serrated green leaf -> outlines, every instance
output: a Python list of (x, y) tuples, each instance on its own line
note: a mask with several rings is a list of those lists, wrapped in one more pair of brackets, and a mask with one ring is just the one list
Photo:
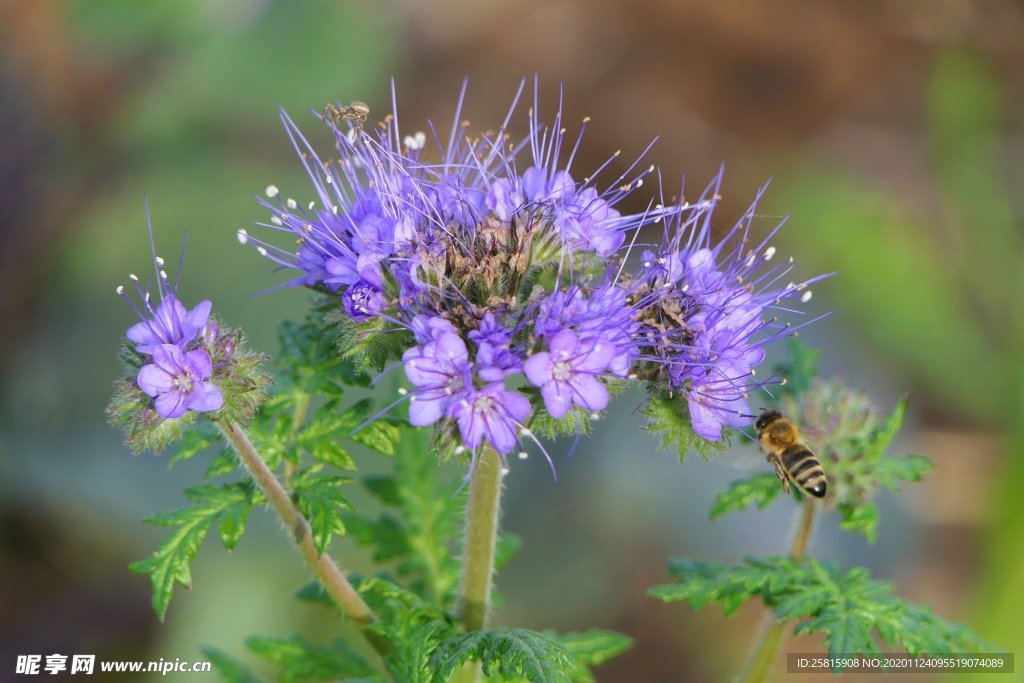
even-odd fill
[(314, 443), (306, 445), (308, 452), (318, 461), (341, 470), (346, 470), (351, 471), (356, 469), (356, 464), (349, 454), (342, 446), (332, 439), (322, 439)]
[(727, 614), (734, 612), (741, 603), (759, 597), (778, 619), (799, 621), (794, 631), (798, 634), (819, 632), (825, 634), (825, 643), (832, 654), (876, 653), (879, 649), (872, 633), (876, 632), (889, 643), (901, 645), (909, 652), (974, 652), (995, 650), (964, 627), (946, 622), (926, 609), (895, 597), (889, 584), (873, 579), (865, 568), (854, 568), (845, 573), (833, 565), (821, 564), (810, 558), (801, 561), (777, 557), (764, 559), (748, 559), (744, 565), (730, 566), (713, 563), (679, 560), (670, 563), (670, 572), (679, 582), (649, 589), (649, 595), (665, 602), (687, 600), (693, 610), (712, 602), (721, 605)]
[(202, 651), (207, 660), (211, 662), (213, 669), (224, 683), (262, 683), (262, 681), (241, 662), (219, 649), (211, 646), (203, 646)]
[(877, 539), (877, 528), (879, 520), (878, 508), (872, 503), (866, 503), (859, 505), (850, 505), (843, 502), (835, 506), (841, 517), (840, 529), (862, 533), (869, 542), (873, 544)]
[(225, 515), (232, 519), (219, 530), (225, 547), (232, 548), (243, 533), (245, 514), (260, 499), (250, 483), (238, 483), (220, 487), (207, 485), (186, 489), (185, 495), (195, 506), (153, 515), (145, 521), (154, 525), (180, 527), (148, 558), (132, 563), (129, 568), (135, 573), (150, 574), (153, 590), (152, 605), (162, 621), (172, 596), (175, 584), (191, 586), (190, 565), (211, 526)]
[(592, 629), (584, 632), (563, 634), (556, 637), (577, 663), (590, 667), (597, 666), (629, 650), (633, 642), (631, 638), (623, 634), (608, 630)]
[(433, 658), (433, 666), (439, 679), (446, 680), (464, 663), (471, 660), (481, 662), (484, 675), (489, 675), (493, 672), (505, 677), (522, 677), (533, 683), (570, 683), (578, 670), (568, 650), (556, 640), (544, 634), (524, 629), (506, 628), (474, 632), (452, 636), (442, 641)]
[(202, 423), (185, 432), (168, 463), (169, 470), (178, 462), (185, 461), (206, 450), (218, 440), (219, 433), (215, 426), (209, 423)]
[(204, 478), (209, 479), (228, 474), (232, 472), (237, 468), (239, 463), (237, 454), (229, 447), (220, 451), (210, 462), (205, 473)]
[(342, 516), (342, 510), (350, 510), (351, 506), (339, 489), (341, 485), (351, 482), (351, 479), (328, 474), (318, 473), (318, 466), (306, 470), (293, 478), (292, 483), (297, 506), (309, 523), (315, 546), (320, 553), (326, 552), (334, 535), (344, 536), (346, 529)]
[(890, 490), (898, 490), (900, 481), (914, 483), (921, 481), (924, 475), (934, 468), (934, 463), (926, 457), (914, 455), (899, 457), (887, 457), (880, 460), (875, 469), (875, 476), (879, 485)]
[(344, 641), (338, 638), (326, 646), (309, 643), (296, 633), (284, 637), (254, 636), (247, 639), (246, 643), (251, 651), (281, 667), (279, 678), (283, 683), (298, 681), (323, 680), (336, 680), (341, 677), (355, 676), (368, 677), (375, 675), (373, 667)]
[(758, 509), (764, 509), (777, 497), (782, 490), (778, 477), (772, 473), (760, 473), (744, 479), (733, 481), (725, 492), (716, 492), (715, 501), (710, 510), (710, 519), (715, 519), (730, 512), (737, 511), (755, 504)]

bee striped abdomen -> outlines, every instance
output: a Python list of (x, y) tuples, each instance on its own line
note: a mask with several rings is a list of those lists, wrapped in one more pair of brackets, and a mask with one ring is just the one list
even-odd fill
[(818, 498), (824, 498), (827, 486), (825, 474), (819, 461), (809, 449), (802, 444), (793, 444), (784, 450), (781, 456), (783, 466), (795, 483), (803, 490), (809, 494)]

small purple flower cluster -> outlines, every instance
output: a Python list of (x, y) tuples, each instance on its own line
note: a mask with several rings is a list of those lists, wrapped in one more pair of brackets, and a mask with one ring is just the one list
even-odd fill
[[(324, 163), (285, 113), (283, 123), (312, 181), (316, 199), (304, 206), (270, 186), (261, 202), (271, 213), (270, 222), (258, 224), (298, 240), (292, 251), (239, 231), (239, 238), (276, 263), (300, 273), (291, 283), (338, 295), (356, 333), (409, 331), (410, 343), (400, 358), (411, 385), (409, 418), (415, 426), (443, 423), (458, 430), (463, 446), (475, 450), (486, 443), (504, 455), (528, 436), (535, 411), (543, 410), (554, 419), (582, 419), (576, 411), (596, 414), (608, 406), (610, 385), (629, 380), (644, 381), (653, 392), (685, 396), (695, 432), (707, 440), (721, 440), (723, 428), (749, 424), (748, 392), (764, 383), (753, 378), (765, 344), (793, 331), (767, 315), (785, 299), (809, 299), (809, 283), (777, 285), (792, 268), (792, 259), (769, 265), (775, 251), (765, 240), (754, 246), (748, 235), (754, 209), (722, 240), (712, 244), (709, 223), (719, 197), (718, 179), (696, 203), (651, 200), (645, 212), (625, 214), (615, 207), (641, 186), (654, 167), (638, 169), (639, 159), (599, 190), (599, 178), (616, 160), (618, 153), (580, 183), (571, 169), (587, 122), (575, 140), (567, 138), (560, 111), (550, 127), (539, 122), (536, 93), (525, 138), (513, 143), (506, 132), (523, 87), (498, 132), (471, 137), (461, 119), (462, 95), (446, 145), (436, 138), (436, 155), (425, 151), (426, 134), (401, 136), (396, 115), (391, 115), (373, 132), (335, 129), (338, 159)], [(642, 228), (663, 231), (660, 245), (639, 243)]]
[(164, 266), (164, 261), (153, 249), (156, 287), (161, 301), (154, 309), (150, 299), (149, 288), (143, 290), (136, 275), (129, 275), (143, 306), (139, 307), (126, 295), (124, 286), (118, 286), (117, 293), (125, 299), (141, 320), (127, 330), (126, 337), (148, 361), (139, 371), (136, 381), (139, 388), (152, 399), (157, 414), (166, 419), (180, 418), (189, 411), (208, 412), (220, 409), (224, 400), (221, 390), (212, 382), (213, 366), (210, 355), (199, 342), (217, 337), (217, 325), (209, 320), (211, 301), (202, 301), (189, 311), (177, 298), (178, 276), (172, 287)]

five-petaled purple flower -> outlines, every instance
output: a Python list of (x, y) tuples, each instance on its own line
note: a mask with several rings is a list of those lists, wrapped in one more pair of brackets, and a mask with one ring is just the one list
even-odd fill
[(148, 395), (155, 398), (155, 408), (158, 414), (165, 418), (178, 418), (190, 410), (205, 412), (217, 410), (223, 405), (223, 397), (220, 389), (209, 381), (213, 373), (211, 360), (207, 352), (199, 349), (185, 352), (175, 344), (160, 344), (153, 349), (151, 358), (153, 362), (142, 367), (138, 377), (138, 385)]
[(534, 354), (525, 363), (523, 369), (529, 381), (540, 388), (545, 407), (553, 418), (563, 418), (574, 404), (594, 413), (604, 410), (608, 403), (608, 391), (598, 377), (608, 369), (616, 352), (614, 346), (599, 338), (582, 340), (571, 329), (563, 329), (551, 337), (548, 351)]

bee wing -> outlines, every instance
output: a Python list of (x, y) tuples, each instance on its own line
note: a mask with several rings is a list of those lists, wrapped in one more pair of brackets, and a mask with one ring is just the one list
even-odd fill
[(743, 448), (734, 448), (714, 457), (713, 461), (719, 463), (736, 470), (746, 471), (763, 470), (766, 466), (765, 461), (765, 457), (760, 451), (745, 447)]

